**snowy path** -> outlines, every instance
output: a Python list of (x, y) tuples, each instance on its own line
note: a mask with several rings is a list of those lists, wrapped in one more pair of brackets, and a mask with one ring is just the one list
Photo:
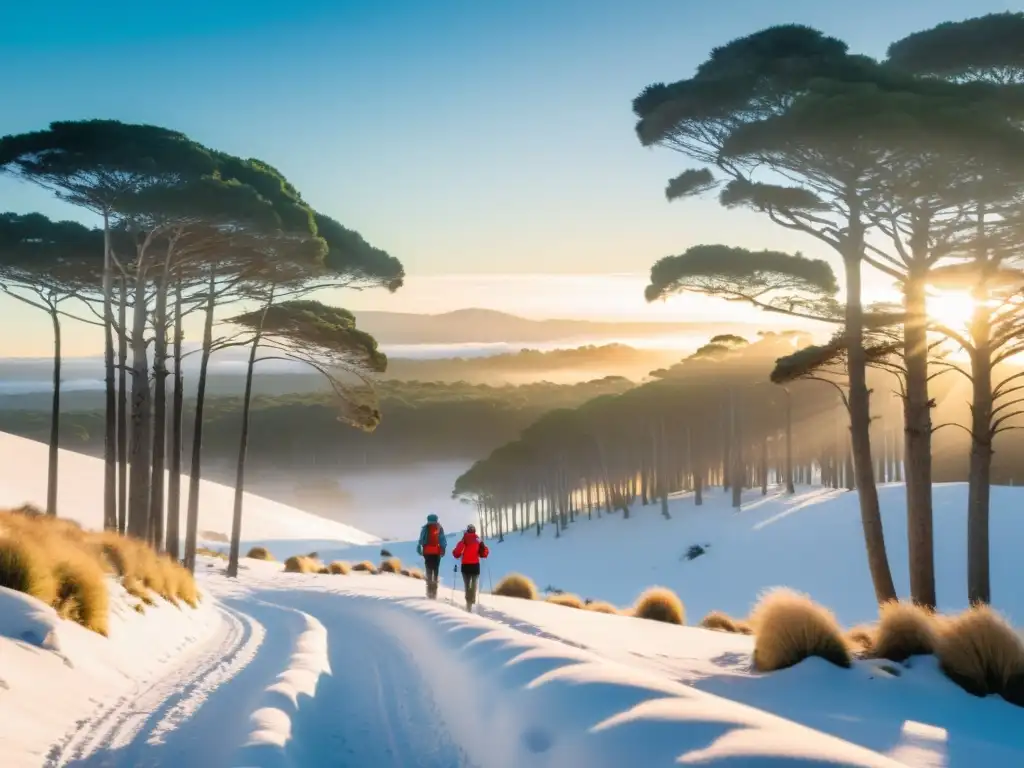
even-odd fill
[[(467, 764), (438, 723), (431, 697), (403, 646), (374, 622), (373, 600), (343, 599), (318, 593), (269, 591), (223, 601), (219, 631), (204, 645), (185, 655), (160, 678), (146, 683), (76, 727), (75, 731), (52, 748), (45, 768), (148, 768), (167, 765), (254, 766), (261, 768), (314, 765), (423, 766), (427, 768), (451, 768)], [(337, 628), (328, 634), (323, 625)]]
[(349, 765), (504, 768), (584, 765), (603, 768), (632, 764), (671, 766), (679, 761), (715, 765), (886, 767), (900, 765), (880, 755), (763, 712), (607, 661), (581, 649), (528, 634), (439, 602), (425, 601), (395, 577), (303, 582), (300, 589), (280, 589), (284, 584), (258, 580), (247, 587), (232, 583), (221, 588), (218, 629), (159, 675), (81, 723), (52, 749), (46, 768), (153, 768), (166, 765), (263, 768)]

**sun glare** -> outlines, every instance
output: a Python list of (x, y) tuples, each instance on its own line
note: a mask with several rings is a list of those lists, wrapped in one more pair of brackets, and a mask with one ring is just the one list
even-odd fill
[(970, 324), (975, 307), (975, 302), (968, 293), (956, 291), (939, 291), (927, 297), (927, 310), (929, 315), (933, 320), (955, 329), (964, 329)]

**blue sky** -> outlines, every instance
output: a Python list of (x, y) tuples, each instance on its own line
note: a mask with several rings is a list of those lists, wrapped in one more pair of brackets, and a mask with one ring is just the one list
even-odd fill
[[(44, 5), (8, 0), (0, 17), (0, 67), (5, 73), (0, 135), (36, 129), (52, 120), (101, 117), (167, 125), (230, 153), (263, 158), (283, 171), (313, 204), (404, 260), (413, 288), (420, 277), (458, 274), (559, 273), (644, 273), (657, 258), (699, 242), (785, 248), (827, 257), (815, 244), (773, 227), (754, 214), (721, 211), (713, 201), (669, 205), (663, 198), (664, 182), (689, 163), (667, 150), (643, 150), (634, 137), (630, 101), (647, 83), (687, 77), (713, 46), (774, 23), (804, 22), (847, 40), (854, 50), (881, 56), (890, 40), (935, 23), (1010, 8), (1011, 3), (986, 0), (863, 0), (853, 4), (809, 0), (692, 2), (685, 0), (303, 0), (289, 3), (229, 0), (150, 2), (53, 0)], [(71, 213), (35, 189), (0, 180), (0, 208), (67, 216)], [(413, 299), (400, 294), (378, 302), (388, 309)], [(472, 297), (452, 296), (453, 305), (473, 304)], [(357, 307), (377, 300), (368, 294), (355, 301)]]

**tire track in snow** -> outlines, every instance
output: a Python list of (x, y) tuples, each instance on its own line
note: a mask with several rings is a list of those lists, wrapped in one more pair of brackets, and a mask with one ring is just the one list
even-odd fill
[(104, 755), (127, 746), (150, 723), (153, 729), (146, 741), (155, 745), (194, 713), (210, 693), (251, 661), (264, 639), (265, 629), (247, 615), (218, 604), (215, 609), (221, 616), (221, 630), (206, 642), (197, 644), (151, 678), (143, 682), (94, 717), (77, 724), (76, 729), (50, 750), (45, 768), (60, 768), (70, 763), (106, 766)]

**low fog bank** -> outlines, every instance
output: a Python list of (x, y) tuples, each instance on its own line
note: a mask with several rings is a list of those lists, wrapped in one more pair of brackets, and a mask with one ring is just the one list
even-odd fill
[(473, 506), (451, 499), (451, 493), (455, 479), (467, 468), (464, 462), (432, 462), (405, 465), (384, 470), (361, 467), (343, 475), (334, 475), (311, 468), (306, 474), (289, 473), (276, 476), (264, 471), (246, 483), (248, 491), (360, 529), (386, 539), (410, 540), (416, 537), (427, 515), (433, 513), (439, 516), (448, 533), (458, 532), (475, 519), (476, 511)]

